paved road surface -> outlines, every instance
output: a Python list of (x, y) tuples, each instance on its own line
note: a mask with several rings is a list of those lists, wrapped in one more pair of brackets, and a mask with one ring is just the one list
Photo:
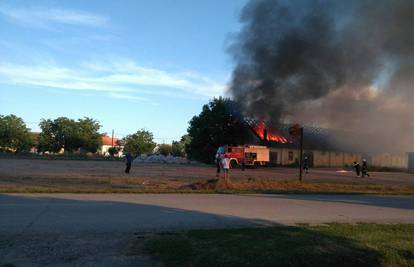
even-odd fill
[(151, 265), (151, 261), (144, 257), (126, 257), (124, 252), (129, 236), (133, 233), (187, 229), (280, 224), (342, 222), (410, 223), (414, 223), (414, 197), (343, 195), (228, 195), (198, 194), (34, 194), (2, 194), (0, 198), (0, 264), (13, 263), (19, 266), (128, 266), (138, 262), (142, 265)]

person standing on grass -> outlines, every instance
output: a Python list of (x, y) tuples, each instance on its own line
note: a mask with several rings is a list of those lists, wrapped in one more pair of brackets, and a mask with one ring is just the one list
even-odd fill
[(126, 152), (125, 158), (126, 166), (125, 173), (129, 174), (130, 172), (131, 167), (133, 159), (133, 158), (130, 152), (128, 152), (127, 154)]
[(217, 179), (219, 177), (221, 168), (222, 168), (221, 163), (223, 157), (224, 151), (224, 147), (222, 146), (220, 146), (217, 151), (215, 156), (216, 170), (216, 175)]
[(362, 164), (362, 177), (368, 176), (369, 178), (370, 176), (368, 172), (367, 162), (366, 159), (363, 159)]
[(221, 164), (223, 169), (224, 179), (226, 181), (228, 181), (229, 176), (230, 160), (230, 156), (226, 153), (223, 158), (222, 157)]
[(220, 173), (221, 165), (221, 154), (219, 152), (218, 150), (215, 156), (216, 170), (216, 177), (219, 177)]

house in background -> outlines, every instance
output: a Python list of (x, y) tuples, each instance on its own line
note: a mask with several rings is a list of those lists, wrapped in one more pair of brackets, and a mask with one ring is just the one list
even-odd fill
[(118, 153), (117, 153), (114, 155), (120, 157), (123, 153), (123, 146), (119, 145), (119, 139), (115, 137), (113, 138), (105, 135), (103, 136), (102, 137), (102, 144), (98, 150), (99, 155), (108, 156), (110, 155), (108, 151), (111, 147), (115, 147), (119, 149)]

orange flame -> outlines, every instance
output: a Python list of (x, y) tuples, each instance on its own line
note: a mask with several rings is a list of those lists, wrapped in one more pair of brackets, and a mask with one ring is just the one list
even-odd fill
[[(281, 143), (288, 143), (289, 141), (288, 139), (284, 137), (273, 133), (268, 129), (267, 130), (267, 140)], [(265, 137), (264, 135), (266, 128), (266, 126), (264, 122), (260, 122), (262, 123), (258, 123), (254, 129), (257, 135), (258, 135), (263, 141)]]

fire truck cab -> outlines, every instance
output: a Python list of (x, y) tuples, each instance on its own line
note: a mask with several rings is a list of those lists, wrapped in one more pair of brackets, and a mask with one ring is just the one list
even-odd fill
[(233, 167), (245, 165), (246, 166), (255, 166), (253, 167), (263, 166), (269, 163), (269, 149), (265, 146), (258, 146), (248, 145), (246, 146), (224, 146), (219, 148), (218, 153), (227, 154), (230, 158), (231, 166)]

